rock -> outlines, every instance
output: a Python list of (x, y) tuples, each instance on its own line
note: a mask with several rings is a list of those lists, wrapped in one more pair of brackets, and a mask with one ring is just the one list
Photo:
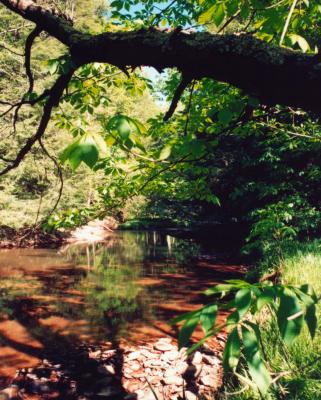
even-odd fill
[(142, 357), (150, 359), (154, 358), (157, 358), (158, 356), (158, 354), (156, 354), (151, 351), (146, 349), (142, 349), (140, 352), (141, 356), (144, 356)]
[(163, 366), (163, 362), (159, 359), (153, 359), (151, 360), (146, 360), (143, 364), (145, 368), (150, 367), (161, 367)]
[(185, 399), (188, 400), (197, 400), (197, 396), (193, 393), (190, 391), (185, 391)]
[(149, 384), (153, 385), (157, 385), (160, 384), (162, 378), (160, 377), (162, 376), (153, 375), (155, 376), (152, 376), (148, 377), (148, 380)]
[(166, 337), (158, 339), (158, 342), (162, 342), (171, 343), (172, 341), (172, 339), (168, 337)]
[[(137, 400), (156, 400), (155, 396), (152, 391), (149, 388), (145, 390), (140, 390), (136, 392), (137, 398)], [(157, 400), (160, 399), (162, 399), (160, 392), (156, 389), (156, 390), (154, 389), (155, 392), (157, 397)]]
[(168, 361), (172, 361), (178, 358), (180, 354), (179, 353), (177, 350), (172, 350), (170, 351), (166, 351), (162, 354), (161, 359), (162, 360)]
[(131, 363), (130, 365), (130, 369), (133, 371), (138, 371), (142, 368), (141, 367), (139, 363)]
[(164, 381), (165, 385), (171, 385), (182, 386), (183, 384), (183, 378), (176, 375), (172, 375), (163, 378), (163, 383)]
[(136, 360), (140, 358), (140, 353), (139, 351), (135, 351), (135, 352), (130, 353), (126, 358), (127, 361)]
[(188, 367), (188, 364), (186, 362), (180, 361), (175, 364), (175, 368), (178, 374), (181, 375), (185, 373)]
[(101, 350), (96, 350), (98, 351), (89, 352), (88, 356), (91, 358), (94, 358), (95, 359), (101, 356)]
[(202, 354), (198, 351), (197, 350), (194, 354), (192, 362), (194, 363), (192, 364), (201, 364), (202, 360)]
[(174, 349), (174, 346), (172, 344), (162, 341), (158, 341), (154, 346), (155, 349), (161, 351), (169, 351)]
[(214, 357), (207, 355), (203, 354), (203, 358), (202, 356), (204, 362), (208, 364), (213, 366), (216, 365), (217, 365), (217, 361)]
[(170, 368), (166, 370), (164, 374), (165, 377), (174, 376), (178, 375), (177, 370), (173, 368)]
[(201, 383), (205, 385), (206, 386), (212, 387), (216, 387), (217, 382), (215, 378), (216, 377), (214, 377), (210, 375), (206, 375), (202, 377), (201, 378)]
[(187, 350), (189, 350), (185, 347), (182, 347), (179, 352), (180, 356), (181, 359), (185, 361), (187, 358)]

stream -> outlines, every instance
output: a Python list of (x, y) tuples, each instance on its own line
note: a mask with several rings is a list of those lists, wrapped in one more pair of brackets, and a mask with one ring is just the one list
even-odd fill
[(240, 277), (242, 267), (222, 261), (204, 245), (188, 240), (182, 240), (160, 232), (137, 232), (117, 231), (110, 234), (104, 243), (80, 244), (70, 244), (57, 250), (49, 249), (12, 249), (0, 250), (0, 378), (3, 382), (14, 374), (17, 369), (36, 366), (43, 357), (49, 358), (68, 356), (69, 347), (84, 343), (114, 347), (145, 343), (163, 337), (177, 338), (177, 329), (170, 326), (167, 322), (178, 314), (196, 309), (207, 301), (202, 291), (224, 280)]

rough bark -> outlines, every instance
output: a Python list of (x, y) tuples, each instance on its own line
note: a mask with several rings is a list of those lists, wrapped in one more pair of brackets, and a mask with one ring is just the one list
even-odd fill
[(317, 57), (304, 54), (267, 44), (249, 35), (216, 35), (208, 33), (164, 32), (153, 29), (92, 35), (80, 32), (73, 28), (71, 24), (63, 18), (37, 5), (31, 0), (0, 0), (1, 3), (24, 18), (35, 23), (38, 27), (47, 32), (68, 47), (73, 58), (77, 65), (94, 62), (110, 63), (121, 68), (127, 67), (150, 66), (159, 70), (175, 67), (193, 79), (210, 78), (231, 84), (260, 99), (262, 103), (288, 105), (319, 113), (321, 109), (321, 63)]

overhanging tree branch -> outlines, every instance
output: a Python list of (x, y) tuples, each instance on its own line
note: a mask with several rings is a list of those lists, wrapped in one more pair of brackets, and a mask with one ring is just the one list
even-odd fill
[(140, 66), (150, 66), (160, 70), (167, 68), (175, 68), (195, 79), (210, 78), (231, 84), (260, 99), (261, 102), (269, 105), (280, 104), (299, 107), (309, 111), (321, 113), (321, 64), (317, 57), (300, 53), (263, 42), (249, 35), (217, 35), (204, 32), (188, 33), (183, 31), (174, 34), (153, 29), (142, 29), (130, 32), (109, 32), (98, 35), (92, 35), (78, 31), (66, 20), (41, 7), (31, 0), (0, 0), (3, 5), (30, 21), (68, 47), (73, 57), (80, 64), (95, 62), (107, 63), (120, 67), (128, 66), (134, 68)]

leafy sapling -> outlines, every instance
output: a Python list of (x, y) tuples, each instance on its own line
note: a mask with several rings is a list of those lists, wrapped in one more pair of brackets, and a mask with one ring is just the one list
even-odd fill
[[(316, 305), (320, 299), (310, 285), (304, 285), (297, 287), (292, 285), (274, 284), (269, 281), (251, 284), (243, 280), (229, 280), (206, 290), (205, 295), (214, 296), (220, 295), (221, 299), (228, 296), (233, 298), (219, 308), (223, 310), (227, 310), (229, 314), (224, 323), (218, 323), (217, 318), (219, 307), (216, 301), (206, 305), (200, 309), (179, 316), (172, 320), (171, 324), (183, 323), (179, 333), (179, 346), (182, 347), (187, 345), (196, 327), (199, 323), (204, 333), (204, 337), (189, 348), (188, 353), (190, 354), (210, 338), (222, 330), (227, 331), (227, 339), (223, 353), (223, 367), (225, 373), (231, 372), (235, 374), (239, 380), (257, 390), (263, 397), (267, 392), (276, 379), (272, 379), (272, 372), (266, 354), (261, 336), (261, 328), (257, 318), (264, 308), (270, 316), (276, 319), (280, 336), (285, 346), (291, 346), (302, 330), (303, 326), (307, 326), (312, 339), (315, 335), (317, 327)], [(240, 373), (241, 368), (245, 364), (250, 379)]]

